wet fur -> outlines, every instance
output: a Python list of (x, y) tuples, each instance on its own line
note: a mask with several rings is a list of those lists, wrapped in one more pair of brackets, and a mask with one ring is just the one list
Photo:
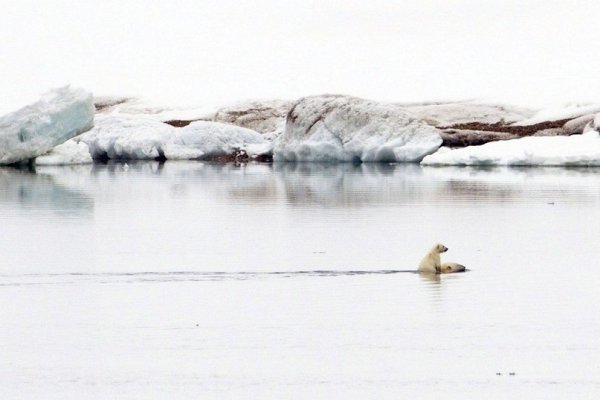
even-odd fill
[(448, 248), (441, 244), (436, 244), (427, 254), (421, 261), (419, 265), (419, 272), (436, 274), (457, 272), (461, 272), (465, 270), (465, 266), (455, 263), (441, 263), (440, 253), (447, 252)]

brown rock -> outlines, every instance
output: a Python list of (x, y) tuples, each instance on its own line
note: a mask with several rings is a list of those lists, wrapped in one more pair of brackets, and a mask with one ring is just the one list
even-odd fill
[(457, 124), (446, 127), (438, 127), (442, 132), (443, 146), (452, 147), (463, 147), (482, 144), (493, 141), (514, 139), (527, 136), (546, 136), (571, 135), (564, 127), (565, 124), (571, 121), (571, 119), (564, 119), (555, 121), (548, 121), (532, 125), (518, 126), (501, 123), (496, 123), (490, 124), (475, 122)]
[(477, 130), (455, 129), (445, 129), (441, 131), (440, 135), (443, 141), (443, 146), (455, 148), (460, 147), (464, 147), (476, 145), (481, 145), (493, 141), (515, 139), (520, 137), (516, 134), (505, 132), (500, 132)]

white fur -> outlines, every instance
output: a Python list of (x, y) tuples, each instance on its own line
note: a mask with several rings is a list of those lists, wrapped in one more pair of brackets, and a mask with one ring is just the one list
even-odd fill
[(441, 263), (440, 253), (445, 252), (449, 249), (441, 244), (436, 244), (425, 256), (420, 262), (418, 271), (424, 273), (428, 273), (435, 274), (444, 273), (461, 272), (465, 270), (465, 267), (459, 264), (455, 263)]

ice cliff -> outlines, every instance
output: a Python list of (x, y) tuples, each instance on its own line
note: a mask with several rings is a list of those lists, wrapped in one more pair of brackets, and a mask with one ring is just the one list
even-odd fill
[(438, 130), (394, 105), (376, 102), (348, 96), (329, 95), (302, 98), (294, 104), (288, 113), (284, 133), (275, 140), (273, 156), (275, 161), (350, 162), (415, 162), (438, 149), (442, 142)]
[(27, 160), (46, 153), (58, 145), (79, 134), (88, 130), (93, 126), (94, 114), (94, 107), (92, 99), (92, 94), (84, 90), (67, 86), (46, 92), (37, 102), (0, 117), (0, 163), (5, 165)]

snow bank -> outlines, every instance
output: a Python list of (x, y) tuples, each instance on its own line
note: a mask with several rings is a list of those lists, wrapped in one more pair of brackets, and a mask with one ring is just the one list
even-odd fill
[(273, 153), (275, 161), (306, 161), (323, 162), (346, 161), (381, 162), (407, 162), (420, 161), (424, 156), (437, 150), (442, 142), (437, 130), (414, 117), (408, 112), (395, 105), (375, 102), (347, 96), (324, 95), (300, 99), (292, 108), (288, 114), (284, 133), (276, 139)]
[(264, 140), (260, 134), (248, 129), (214, 122), (196, 121), (183, 128), (177, 128), (153, 119), (127, 117), (123, 116), (98, 116), (96, 126), (89, 132), (81, 136), (81, 141), (87, 144), (93, 158), (126, 159), (206, 159), (218, 156), (231, 154), (241, 150), (245, 151), (251, 156), (270, 151), (270, 144)]
[(81, 137), (81, 141), (88, 145), (93, 158), (128, 159), (154, 159), (160, 156), (159, 150), (169, 139), (170, 134), (175, 128), (155, 120), (143, 118), (132, 118), (121, 116), (97, 116), (94, 128)]
[(52, 90), (43, 95), (41, 99), (35, 103), (8, 114), (0, 118), (0, 164), (9, 164), (28, 159), (47, 153), (56, 146), (79, 134), (88, 130), (93, 126), (94, 112), (94, 107), (91, 93), (80, 89), (74, 89), (67, 86)]
[(600, 166), (600, 135), (597, 131), (591, 130), (583, 134), (566, 137), (562, 136), (548, 137), (527, 137), (519, 139), (495, 142), (491, 142), (480, 146), (473, 146), (452, 150), (444, 148), (424, 158), (421, 164), (426, 165), (479, 165), (483, 166), (496, 165), (519, 166)]
[(208, 157), (231, 154), (242, 149), (251, 156), (270, 152), (271, 146), (259, 133), (249, 129), (239, 127), (215, 122), (201, 121), (196, 121), (185, 127), (179, 129), (175, 128), (175, 135), (172, 141), (168, 143), (165, 149), (165, 155), (167, 159), (200, 159)]
[(64, 143), (55, 147), (52, 151), (35, 159), (35, 165), (69, 165), (88, 164), (93, 162), (88, 145), (80, 141), (74, 139), (70, 139)]

